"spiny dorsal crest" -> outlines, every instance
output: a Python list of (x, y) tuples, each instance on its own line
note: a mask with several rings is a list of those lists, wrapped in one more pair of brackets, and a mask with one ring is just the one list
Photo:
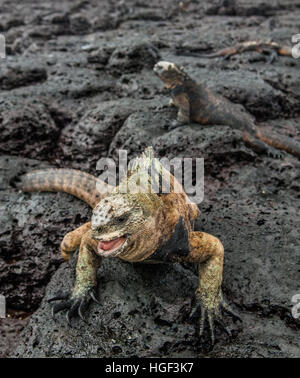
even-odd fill
[(126, 179), (122, 181), (117, 190), (119, 192), (142, 193), (155, 193), (159, 194), (164, 193), (170, 193), (170, 179), (171, 175), (162, 165), (158, 159), (154, 157), (154, 152), (152, 147), (147, 147), (144, 151), (141, 156), (134, 159), (131, 163), (128, 169), (128, 173)]

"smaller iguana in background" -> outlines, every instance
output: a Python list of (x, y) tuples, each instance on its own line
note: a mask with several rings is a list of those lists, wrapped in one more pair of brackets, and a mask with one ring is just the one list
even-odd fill
[(243, 140), (253, 148), (257, 153), (266, 153), (270, 156), (277, 157), (282, 157), (282, 153), (275, 149), (280, 149), (288, 152), (300, 158), (300, 143), (288, 137), (269, 132), (265, 132), (257, 127), (253, 116), (247, 112), (242, 105), (233, 103), (223, 96), (217, 95), (207, 88), (202, 84), (195, 81), (185, 72), (183, 67), (179, 67), (173, 63), (165, 61), (160, 61), (154, 67), (154, 71), (164, 83), (166, 87), (170, 89), (172, 98), (169, 104), (178, 107), (177, 121), (174, 122), (171, 128), (189, 124), (193, 122), (199, 123), (203, 125), (226, 125), (239, 130), (243, 132)]
[(269, 39), (265, 40), (253, 40), (241, 42), (236, 44), (236, 45), (219, 50), (219, 51), (208, 54), (199, 54), (191, 52), (178, 52), (178, 55), (192, 56), (200, 58), (212, 58), (223, 57), (225, 60), (234, 55), (240, 54), (244, 52), (251, 51), (255, 51), (261, 53), (266, 52), (270, 54), (270, 62), (272, 62), (279, 56), (277, 55), (292, 57), (292, 48), (288, 46), (284, 46), (279, 44)]
[[(60, 191), (72, 194), (89, 204), (93, 209), (91, 220), (65, 236), (61, 244), (61, 251), (63, 259), (68, 260), (79, 247), (75, 284), (72, 293), (60, 293), (49, 301), (62, 300), (51, 308), (53, 316), (61, 310), (67, 310), (67, 319), (70, 325), (70, 318), (78, 314), (82, 319), (91, 299), (98, 301), (95, 294), (97, 284), (96, 273), (104, 257), (116, 257), (129, 262), (160, 262), (164, 263), (187, 262), (197, 264), (199, 272), (199, 283), (195, 293), (195, 305), (192, 312), (192, 317), (199, 315), (199, 335), (203, 336), (206, 320), (210, 331), (211, 346), (215, 342), (214, 328), (217, 321), (230, 336), (231, 332), (223, 321), (222, 309), (240, 320), (223, 298), (221, 289), (224, 253), (224, 248), (219, 239), (204, 232), (193, 231), (193, 224), (199, 213), (197, 205), (190, 200), (177, 180), (153, 155), (153, 148), (147, 148), (140, 158), (136, 158), (125, 179), (116, 187), (109, 187), (102, 181), (91, 175), (73, 169), (50, 169), (31, 172), (21, 177), (20, 188), (24, 191)], [(153, 183), (159, 189), (153, 192)]]

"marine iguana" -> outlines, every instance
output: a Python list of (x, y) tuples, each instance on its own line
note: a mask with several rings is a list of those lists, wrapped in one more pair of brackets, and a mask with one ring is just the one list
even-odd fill
[(284, 46), (277, 43), (269, 39), (270, 40), (254, 40), (242, 42), (235, 45), (231, 47), (227, 47), (216, 52), (209, 54), (199, 54), (191, 52), (181, 52), (180, 55), (192, 56), (200, 58), (209, 58), (224, 57), (224, 59), (228, 59), (230, 57), (234, 55), (240, 54), (247, 51), (256, 51), (260, 53), (270, 52), (271, 56), (271, 62), (279, 55), (292, 57), (292, 48), (288, 46)]
[(171, 94), (172, 98), (169, 105), (175, 105), (178, 109), (177, 120), (172, 124), (171, 128), (173, 128), (191, 123), (193, 121), (204, 125), (208, 124), (217, 125), (227, 125), (233, 128), (241, 130), (243, 134), (243, 140), (253, 148), (257, 153), (266, 153), (270, 156), (277, 157), (282, 157), (282, 153), (276, 149), (284, 150), (300, 158), (300, 143), (288, 137), (271, 133), (266, 133), (259, 129), (255, 124), (254, 117), (248, 113), (242, 105), (233, 103), (226, 98), (215, 94), (209, 89), (202, 84), (195, 81), (185, 72), (183, 67), (179, 67), (173, 63), (165, 61), (160, 61), (154, 67), (154, 71), (164, 83), (167, 88), (171, 89)]
[[(195, 304), (192, 310), (192, 318), (199, 316), (199, 337), (203, 336), (206, 320), (210, 334), (211, 346), (215, 343), (214, 322), (219, 323), (230, 337), (232, 331), (224, 324), (221, 308), (236, 318), (240, 319), (223, 298), (221, 290), (224, 252), (223, 246), (219, 239), (207, 233), (193, 230), (193, 223), (199, 213), (197, 205), (190, 200), (176, 178), (160, 164), (153, 154), (152, 148), (147, 148), (141, 156), (135, 160), (125, 179), (116, 187), (107, 187), (101, 180), (80, 171), (68, 169), (52, 169), (35, 171), (22, 175), (19, 187), (24, 191), (60, 191), (69, 193), (83, 200), (93, 208), (91, 221), (66, 234), (61, 244), (61, 251), (63, 259), (68, 260), (79, 247), (75, 284), (72, 293), (61, 292), (48, 301), (62, 300), (52, 307), (52, 316), (62, 310), (67, 310), (66, 316), (69, 324), (73, 316), (78, 315), (84, 320), (84, 313), (91, 299), (98, 302), (95, 292), (97, 284), (96, 274), (103, 257), (116, 257), (129, 262), (161, 262), (165, 263), (188, 262), (198, 264), (199, 283), (195, 293)], [(158, 190), (153, 190), (153, 183), (157, 185)], [(106, 195), (100, 194), (104, 188)]]

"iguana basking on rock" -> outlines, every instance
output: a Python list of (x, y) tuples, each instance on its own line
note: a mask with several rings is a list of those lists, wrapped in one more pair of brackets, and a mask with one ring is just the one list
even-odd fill
[[(221, 242), (215, 237), (204, 232), (193, 231), (193, 223), (199, 213), (197, 205), (190, 201), (179, 182), (153, 156), (153, 148), (147, 148), (140, 158), (136, 159), (127, 176), (117, 187), (108, 187), (105, 183), (90, 175), (79, 171), (68, 169), (51, 169), (32, 172), (21, 177), (20, 188), (24, 191), (60, 191), (69, 193), (83, 200), (93, 208), (91, 221), (83, 225), (65, 236), (61, 244), (62, 257), (67, 261), (79, 247), (75, 285), (72, 293), (61, 293), (49, 301), (62, 300), (52, 308), (53, 315), (62, 310), (67, 310), (67, 319), (69, 323), (72, 316), (79, 315), (83, 320), (83, 315), (92, 297), (96, 302), (95, 289), (97, 285), (96, 274), (103, 257), (118, 257), (123, 260), (134, 263), (147, 262), (188, 262), (197, 264), (199, 269), (199, 284), (195, 294), (195, 306), (192, 313), (193, 318), (200, 312), (199, 323), (199, 335), (203, 335), (205, 321), (208, 321), (212, 346), (214, 342), (214, 322), (219, 323), (230, 336), (230, 330), (224, 325), (221, 310), (223, 309), (237, 318), (223, 298), (221, 290), (224, 250)], [(153, 183), (156, 183), (159, 190), (153, 190)], [(109, 192), (102, 194), (104, 190)]]
[(276, 149), (284, 150), (300, 158), (300, 143), (288, 137), (263, 131), (255, 125), (254, 117), (248, 113), (242, 105), (233, 103), (224, 97), (215, 94), (201, 83), (197, 83), (184, 71), (183, 67), (179, 67), (173, 63), (164, 61), (160, 61), (154, 67), (154, 71), (164, 83), (167, 88), (171, 89), (171, 94), (172, 98), (169, 104), (174, 105), (178, 108), (177, 120), (172, 124), (172, 128), (196, 122), (205, 125), (226, 125), (239, 130), (243, 133), (243, 140), (253, 148), (257, 153), (266, 153), (271, 156), (276, 157), (281, 157), (282, 153)]
[(233, 46), (225, 48), (213, 53), (209, 54), (200, 54), (189, 52), (182, 52), (180, 55), (192, 56), (202, 58), (211, 58), (224, 57), (224, 59), (228, 59), (230, 57), (234, 55), (240, 54), (247, 51), (256, 51), (260, 53), (267, 52), (271, 54), (271, 62), (279, 55), (292, 57), (292, 48), (288, 46), (284, 46), (277, 43), (269, 39), (267, 40), (255, 40), (240, 42)]

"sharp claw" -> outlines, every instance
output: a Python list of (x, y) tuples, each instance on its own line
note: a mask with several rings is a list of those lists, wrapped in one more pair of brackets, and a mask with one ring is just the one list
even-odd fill
[(48, 298), (48, 303), (51, 303), (53, 301), (67, 299), (69, 297), (69, 293), (67, 292), (64, 293), (62, 292), (58, 293), (57, 294), (57, 295), (49, 299)]
[(190, 314), (190, 319), (194, 318), (197, 312), (198, 312), (199, 306), (195, 306), (195, 307), (191, 313)]
[(229, 312), (234, 319), (240, 321), (238, 322), (243, 323), (243, 321), (241, 317), (239, 315), (233, 311)]
[(240, 321), (242, 323), (243, 321), (239, 315), (234, 311), (231, 309), (229, 305), (228, 306), (227, 308), (223, 306), (224, 310), (229, 314), (236, 320)]
[(101, 304), (101, 303), (96, 297), (94, 291), (91, 291), (90, 294), (91, 297), (93, 301), (94, 301), (99, 304)]
[(52, 307), (51, 314), (53, 320), (56, 321), (54, 307)]
[(78, 310), (79, 317), (83, 320), (82, 321), (86, 322), (86, 320), (82, 312), (82, 310), (81, 305)]
[(52, 315), (54, 318), (54, 315), (60, 311), (66, 309), (64, 308), (69, 308), (71, 304), (71, 301), (66, 301), (68, 302), (64, 302), (54, 305), (52, 309)]
[(83, 313), (86, 309), (88, 305), (88, 302), (83, 300), (80, 305), (78, 309), (78, 313), (81, 319), (85, 322), (86, 322), (86, 320), (83, 314)]
[(72, 310), (67, 311), (66, 315), (66, 319), (69, 327), (72, 328), (71, 320), (71, 316), (70, 312)]
[(214, 325), (214, 323), (213, 318), (211, 314), (208, 314), (207, 318), (208, 318), (210, 332), (211, 340), (211, 347), (212, 349), (215, 343)]
[(205, 325), (206, 311), (202, 306), (201, 309), (201, 313), (199, 325), (200, 326), (199, 331), (199, 336), (202, 337), (203, 337)]
[(74, 317), (75, 314), (78, 313), (79, 306), (80, 304), (80, 300), (76, 299), (71, 306), (70, 310), (66, 313), (66, 318), (68, 322), (68, 324), (71, 328), (71, 318)]
[(216, 318), (216, 320), (221, 326), (225, 331), (230, 338), (232, 337), (232, 333), (230, 329), (226, 326), (221, 317), (217, 317), (219, 318)]
[(230, 329), (224, 324), (223, 327), (225, 331), (229, 337), (230, 338), (232, 338), (232, 333)]
[(221, 305), (225, 311), (229, 314), (234, 318), (237, 320), (238, 320), (242, 323), (243, 322), (241, 318), (231, 307), (224, 299), (222, 296), (221, 301)]

